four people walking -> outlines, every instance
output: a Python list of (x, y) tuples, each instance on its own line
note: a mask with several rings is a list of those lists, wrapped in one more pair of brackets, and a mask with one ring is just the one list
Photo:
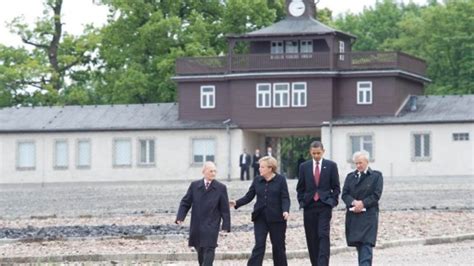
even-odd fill
[[(259, 161), (259, 175), (255, 177), (246, 194), (238, 200), (228, 200), (226, 186), (215, 180), (216, 170), (214, 163), (206, 162), (203, 169), (204, 179), (192, 182), (181, 202), (175, 223), (181, 224), (190, 208), (192, 209), (189, 245), (195, 247), (198, 253), (199, 265), (212, 265), (220, 226), (222, 221), (222, 230), (230, 232), (230, 217), (229, 206), (237, 209), (249, 203), (256, 197), (256, 201), (251, 216), (254, 226), (255, 243), (247, 265), (262, 265), (265, 252), (267, 235), (270, 234), (274, 265), (287, 265), (285, 238), (290, 206), (290, 198), (286, 178), (277, 172), (277, 160), (271, 156), (264, 156)], [(304, 228), (309, 256), (312, 265), (329, 265), (330, 251), (330, 224), (332, 216), (332, 209), (338, 205), (340, 190), (339, 174), (336, 163), (323, 157), (325, 151), (322, 143), (314, 140), (309, 147), (310, 159), (299, 166), (299, 177), (296, 189), (299, 206), (303, 211)], [(366, 151), (354, 153), (353, 161), (357, 169), (346, 176), (342, 194), (342, 198), (346, 206), (346, 238), (348, 246), (355, 246), (358, 253), (359, 265), (372, 265), (372, 249), (375, 245), (377, 234), (379, 206), (378, 204), (383, 190), (383, 178), (381, 173), (368, 167), (370, 157)]]

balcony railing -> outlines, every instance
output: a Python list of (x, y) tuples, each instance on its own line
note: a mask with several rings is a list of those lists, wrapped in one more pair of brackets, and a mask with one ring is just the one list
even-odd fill
[(317, 52), (319, 53), (297, 54), (239, 54), (231, 56), (209, 57), (197, 57), (179, 58), (176, 63), (176, 75), (198, 75), (251, 72), (279, 71), (316, 70), (338, 70), (342, 71), (357, 70), (391, 70), (395, 69), (409, 72), (424, 76), (426, 72), (426, 65), (424, 61), (404, 53), (398, 52), (358, 52), (331, 54), (327, 52)]

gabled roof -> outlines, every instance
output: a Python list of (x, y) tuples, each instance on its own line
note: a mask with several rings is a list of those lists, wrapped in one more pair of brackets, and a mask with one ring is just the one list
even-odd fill
[(260, 37), (284, 36), (307, 35), (320, 35), (334, 33), (338, 33), (354, 39), (356, 38), (355, 36), (332, 28), (310, 17), (304, 17), (298, 18), (288, 17), (267, 27), (248, 33), (244, 34), (240, 36), (229, 36), (232, 37), (241, 37), (245, 38)]
[[(402, 124), (442, 123), (459, 123), (474, 122), (474, 95), (451, 95), (447, 96), (411, 96), (402, 108), (398, 116), (379, 116), (349, 117), (341, 117), (333, 120), (332, 122), (335, 126), (339, 125), (343, 126), (364, 125)], [(412, 109), (415, 105), (417, 107)]]
[(161, 130), (184, 129), (214, 129), (225, 128), (225, 125), (220, 121), (211, 122), (205, 121), (188, 121), (178, 120), (178, 105), (175, 103), (160, 103), (157, 104), (107, 105), (71, 106), (36, 107), (4, 108), (0, 109), (0, 132), (45, 132), (68, 131), (109, 131), (132, 130)]

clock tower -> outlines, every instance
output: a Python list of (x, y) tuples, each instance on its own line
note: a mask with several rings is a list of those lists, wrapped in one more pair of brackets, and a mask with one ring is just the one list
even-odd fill
[(314, 0), (286, 0), (286, 8), (287, 16), (291, 18), (296, 18), (309, 17), (314, 18), (316, 9), (316, 4), (315, 6)]

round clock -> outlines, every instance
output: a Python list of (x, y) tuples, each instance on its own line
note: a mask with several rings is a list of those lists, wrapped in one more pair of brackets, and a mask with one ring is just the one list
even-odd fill
[(302, 1), (303, 0), (293, 0), (289, 5), (289, 12), (292, 16), (297, 17), (298, 17), (304, 14), (306, 6), (305, 5)]

